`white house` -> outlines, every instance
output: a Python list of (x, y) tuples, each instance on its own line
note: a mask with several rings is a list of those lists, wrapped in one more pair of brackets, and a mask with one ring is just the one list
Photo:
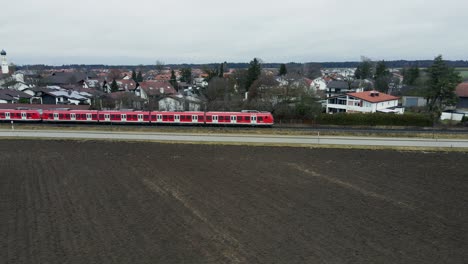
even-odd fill
[(366, 91), (364, 92), (360, 92), (348, 93), (339, 96), (331, 97), (327, 99), (326, 110), (327, 113), (337, 113), (341, 112), (352, 113), (371, 113), (380, 112), (391, 113), (404, 114), (404, 108), (398, 106), (398, 102), (399, 98), (394, 96), (379, 92), (375, 91)]
[(327, 90), (327, 82), (321, 77), (314, 79), (311, 85), (316, 90)]

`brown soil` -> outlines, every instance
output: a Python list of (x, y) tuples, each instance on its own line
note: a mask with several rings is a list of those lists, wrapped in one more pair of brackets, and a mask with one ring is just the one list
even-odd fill
[(436, 153), (359, 150), (169, 144), (146, 143), (10, 140), (0, 140), (0, 229), (0, 263), (462, 263), (467, 260), (468, 184), (468, 153)]

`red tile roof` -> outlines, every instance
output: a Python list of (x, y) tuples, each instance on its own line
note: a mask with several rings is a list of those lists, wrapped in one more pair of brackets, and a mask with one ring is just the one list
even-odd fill
[(368, 102), (375, 103), (381, 102), (394, 100), (398, 100), (400, 98), (391, 95), (375, 91), (367, 91), (363, 92), (347, 93), (347, 95), (355, 97)]
[(468, 97), (468, 83), (466, 82), (464, 83), (462, 83), (457, 86), (455, 92), (456, 93), (458, 97)]
[(177, 92), (174, 88), (169, 82), (165, 81), (145, 81), (140, 83), (140, 87), (149, 95), (157, 95), (161, 94), (161, 88), (163, 91), (163, 93), (167, 95), (172, 94), (176, 94)]

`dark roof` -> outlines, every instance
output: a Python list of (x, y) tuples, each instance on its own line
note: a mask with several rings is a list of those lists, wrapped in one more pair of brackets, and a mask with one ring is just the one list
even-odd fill
[(88, 110), (90, 106), (88, 105), (69, 105), (63, 106), (65, 105), (45, 104), (0, 104), (0, 109), (15, 109), (19, 108), (24, 109), (30, 109), (34, 110), (39, 109), (45, 110), (61, 108), (61, 109), (66, 108), (68, 108), (72, 110)]
[(145, 100), (135, 95), (134, 93), (125, 91), (118, 91), (120, 92), (115, 92), (104, 95), (104, 97), (106, 97), (110, 98), (114, 100), (119, 100), (125, 98), (130, 99), (134, 101), (145, 101)]
[(30, 95), (20, 91), (9, 89), (0, 89), (0, 99), (5, 100), (12, 101), (10, 100), (15, 100), (19, 98), (31, 98), (31, 96)]
[(342, 89), (349, 89), (348, 83), (345, 81), (332, 81), (327, 84), (327, 88)]
[(88, 77), (86, 73), (78, 72), (55, 72), (50, 76), (46, 78), (46, 82), (50, 84), (71, 84), (78, 83), (78, 82), (86, 80)]

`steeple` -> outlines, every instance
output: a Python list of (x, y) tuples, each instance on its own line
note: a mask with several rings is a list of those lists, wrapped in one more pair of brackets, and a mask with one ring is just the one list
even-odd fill
[(2, 49), (0, 53), (1, 57), (1, 68), (2, 74), (7, 74), (9, 73), (9, 69), (7, 60), (6, 55), (7, 54), (5, 50)]

